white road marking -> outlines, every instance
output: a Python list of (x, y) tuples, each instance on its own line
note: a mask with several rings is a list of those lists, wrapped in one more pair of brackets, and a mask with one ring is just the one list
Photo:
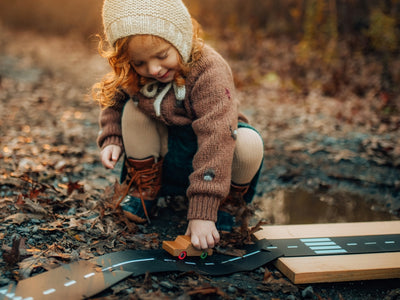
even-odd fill
[(155, 260), (155, 258), (148, 258), (146, 259), (139, 259), (127, 261), (122, 262), (111, 266), (103, 269), (100, 271), (104, 271), (103, 272), (107, 270), (108, 270), (124, 265), (132, 263), (140, 262), (151, 261)]
[(69, 281), (65, 283), (64, 284), (65, 287), (68, 287), (77, 283), (75, 280), (70, 280), (72, 281)]
[(243, 257), (247, 257), (257, 254), (261, 252), (262, 251), (258, 250), (244, 255), (243, 256)]
[(365, 242), (365, 245), (375, 245), (378, 243), (376, 242)]
[(221, 262), (221, 264), (222, 264), (234, 261), (242, 259), (242, 257), (236, 257), (231, 259), (230, 259), (226, 261)]
[(48, 295), (53, 293), (56, 292), (56, 289), (52, 288), (44, 291), (43, 290), (43, 295)]
[(329, 242), (332, 240), (329, 238), (304, 238), (299, 240), (303, 242), (303, 243), (312, 242)]
[(344, 249), (338, 249), (336, 250), (318, 250), (314, 252), (317, 254), (331, 254), (342, 253), (346, 253), (348, 252)]
[(336, 245), (332, 246), (324, 246), (314, 247), (310, 247), (311, 250), (321, 250), (336, 249), (343, 249), (340, 246)]
[(313, 246), (322, 246), (335, 245), (337, 244), (331, 241), (329, 242), (315, 242), (305, 243), (305, 245), (310, 247)]
[(93, 272), (85, 275), (84, 276), (85, 280), (86, 279), (91, 277), (95, 275), (95, 273)]

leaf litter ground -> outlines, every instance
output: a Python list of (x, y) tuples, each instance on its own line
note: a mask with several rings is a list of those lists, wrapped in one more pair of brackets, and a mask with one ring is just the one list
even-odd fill
[[(1, 27), (0, 36), (0, 97), (3, 108), (0, 112), (1, 145), (0, 154), (1, 171), (0, 208), (0, 287), (80, 259), (85, 260), (107, 253), (129, 249), (159, 249), (162, 240), (171, 240), (186, 231), (185, 199), (161, 199), (149, 225), (138, 225), (128, 222), (110, 200), (115, 193), (114, 184), (118, 177), (118, 171), (106, 171), (101, 165), (96, 144), (98, 107), (88, 96), (91, 84), (106, 72), (106, 65), (95, 53), (73, 38), (46, 37), (30, 32), (13, 32)], [(381, 219), (396, 219), (399, 214), (400, 201), (398, 191), (400, 176), (399, 116), (393, 116), (389, 123), (381, 124), (372, 105), (364, 105), (365, 99), (351, 98), (344, 102), (312, 93), (300, 101), (281, 91), (274, 77), (269, 76), (258, 86), (242, 87), (239, 92), (243, 108), (263, 136), (265, 143), (265, 164), (255, 205), (257, 214), (254, 223), (263, 219), (270, 223), (284, 223), (289, 220), (276, 211), (282, 195), (298, 188), (321, 195), (316, 201), (323, 199), (335, 202), (338, 195), (357, 194), (377, 211), (386, 213)], [(194, 273), (149, 274), (127, 279), (98, 295), (97, 299), (377, 299), (399, 299), (398, 280), (294, 286), (270, 264), (253, 271), (218, 277), (205, 276)], [(223, 236), (223, 241), (217, 251), (240, 255), (240, 234)], [(238, 82), (248, 74), (241, 62), (231, 61)], [(350, 116), (347, 112), (354, 111), (354, 107), (359, 107), (357, 114)], [(354, 168), (361, 168), (361, 172), (354, 172)]]

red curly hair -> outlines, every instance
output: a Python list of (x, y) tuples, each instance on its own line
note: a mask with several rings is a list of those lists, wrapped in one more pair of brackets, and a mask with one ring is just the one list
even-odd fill
[[(129, 87), (129, 91), (138, 92), (142, 86), (147, 83), (147, 78), (142, 77), (136, 73), (129, 61), (130, 59), (127, 51), (129, 42), (132, 36), (121, 38), (115, 42), (114, 46), (109, 45), (105, 49), (104, 40), (98, 34), (99, 40), (98, 48), (100, 55), (107, 59), (112, 69), (112, 71), (105, 75), (101, 81), (94, 84), (92, 88), (92, 95), (94, 100), (98, 101), (103, 108), (115, 105), (115, 97), (116, 93), (121, 93), (121, 88), (123, 89)], [(174, 80), (179, 87), (185, 84), (185, 77), (191, 67), (202, 55), (203, 41), (201, 37), (202, 33), (201, 28), (197, 21), (192, 18), (193, 30), (193, 44), (190, 58), (188, 63), (184, 63), (181, 57), (179, 57), (179, 61), (180, 69), (175, 76)], [(155, 39), (162, 39), (156, 36), (151, 36)]]

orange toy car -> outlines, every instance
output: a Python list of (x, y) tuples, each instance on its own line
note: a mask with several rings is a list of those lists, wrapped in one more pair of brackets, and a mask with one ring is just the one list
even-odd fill
[(181, 260), (185, 259), (187, 255), (188, 256), (200, 256), (200, 258), (205, 259), (208, 255), (212, 255), (213, 251), (212, 249), (200, 250), (197, 249), (192, 245), (190, 236), (184, 235), (180, 235), (173, 241), (163, 241), (162, 248), (171, 254), (171, 255), (176, 256)]

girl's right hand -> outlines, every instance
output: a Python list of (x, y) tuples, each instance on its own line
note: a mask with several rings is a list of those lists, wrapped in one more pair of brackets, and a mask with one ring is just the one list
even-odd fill
[(101, 152), (101, 161), (104, 167), (110, 169), (114, 169), (115, 166), (118, 161), (122, 151), (120, 146), (114, 145), (107, 145)]

